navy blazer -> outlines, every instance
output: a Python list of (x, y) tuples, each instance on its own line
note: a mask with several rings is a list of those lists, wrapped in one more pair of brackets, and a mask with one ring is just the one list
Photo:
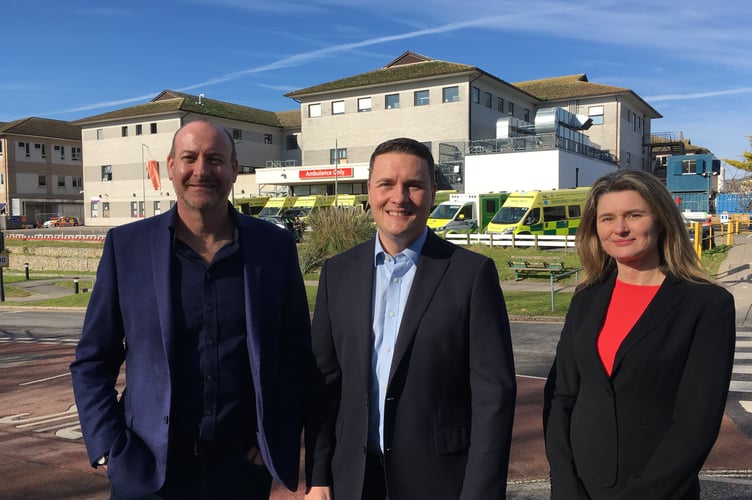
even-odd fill
[[(398, 334), (388, 383), (384, 421), (385, 470), (389, 496), (391, 500), (416, 499), (447, 500), (489, 498), (504, 499), (516, 390), (513, 356), (507, 312), (493, 261), (445, 241), (429, 232), (420, 256)], [(372, 308), (375, 240), (371, 240), (328, 260), (322, 269), (312, 327), (313, 347), (324, 389), (315, 403), (325, 413), (322, 428), (306, 428), (309, 481), (316, 485), (332, 485), (335, 499), (359, 499), (362, 492), (368, 434), (372, 339)]]
[[(168, 227), (174, 208), (167, 213), (111, 229), (106, 239), (75, 360), (71, 366), (75, 397), (88, 454), (91, 463), (109, 451), (108, 475), (115, 486), (129, 496), (141, 496), (161, 489), (165, 480), (171, 412), (170, 404), (173, 384), (180, 383), (171, 377), (176, 334), (174, 327), (171, 293), (171, 233)], [(238, 214), (237, 225), (244, 263), (245, 303), (248, 351), (256, 398), (259, 449), (272, 476), (292, 490), (297, 488), (302, 420), (303, 379), (305, 363), (310, 361), (310, 322), (305, 291), (292, 234), (265, 222)], [(123, 361), (125, 365), (126, 386), (118, 402), (115, 385)]]
[(597, 341), (615, 282), (615, 272), (608, 280), (581, 291), (574, 296), (567, 315), (546, 389), (546, 408), (550, 413), (544, 416), (547, 454), (551, 469), (552, 496), (556, 499), (699, 499), (698, 474), (717, 437), (724, 411), (732, 369), (735, 340), (735, 311), (733, 297), (722, 287), (711, 284), (693, 284), (667, 275), (652, 301), (617, 350), (611, 377), (605, 372), (597, 348)]

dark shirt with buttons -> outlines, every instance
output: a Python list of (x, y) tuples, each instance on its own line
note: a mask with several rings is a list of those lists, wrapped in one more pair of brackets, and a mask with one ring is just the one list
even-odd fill
[(176, 337), (172, 378), (173, 391), (171, 439), (174, 447), (186, 447), (197, 441), (221, 448), (246, 450), (255, 444), (256, 426), (255, 400), (246, 337), (245, 296), (243, 273), (243, 255), (239, 244), (236, 230), (232, 242), (221, 249), (209, 264), (185, 243), (174, 236), (172, 263), (174, 280), (171, 285), (175, 302), (173, 306)]

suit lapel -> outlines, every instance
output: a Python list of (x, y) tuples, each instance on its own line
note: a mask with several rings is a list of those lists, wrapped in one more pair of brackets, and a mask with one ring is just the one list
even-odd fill
[(444, 275), (449, 264), (449, 253), (442, 249), (443, 240), (436, 236), (429, 230), (426, 240), (419, 259), (415, 276), (410, 291), (398, 333), (394, 356), (391, 366), (389, 379), (390, 383), (398, 367), (409, 350), (421, 321)]
[[(349, 315), (353, 320), (353, 335), (351, 340), (354, 344), (354, 351), (357, 357), (352, 366), (357, 368), (368, 388), (371, 378), (371, 355), (374, 344), (372, 323), (373, 319), (372, 303), (373, 299), (374, 276), (375, 272), (373, 264), (375, 248), (375, 238), (359, 247), (350, 256), (351, 261), (344, 267), (353, 274), (348, 277), (345, 289), (349, 286), (348, 300), (342, 302), (350, 311)], [(364, 266), (362, 262), (370, 263)]]
[(168, 362), (172, 364), (174, 351), (173, 346), (174, 331), (173, 326), (173, 309), (171, 284), (173, 279), (171, 262), (172, 248), (171, 233), (168, 228), (172, 210), (160, 217), (158, 224), (153, 225), (150, 237), (151, 275), (155, 293), (155, 305), (157, 309), (163, 346)]
[(678, 280), (674, 277), (666, 276), (658, 291), (641, 316), (622, 342), (617, 351), (612, 372), (615, 375), (618, 371), (619, 367), (627, 353), (636, 346), (639, 342), (653, 331), (669, 313), (672, 310), (677, 307), (682, 298), (681, 294), (674, 293), (674, 287)]
[(609, 279), (602, 283), (594, 286), (588, 290), (584, 291), (581, 304), (584, 310), (580, 311), (582, 318), (578, 334), (581, 338), (577, 343), (585, 347), (580, 352), (586, 356), (586, 361), (581, 369), (587, 368), (592, 371), (591, 375), (605, 385), (609, 385), (608, 375), (604, 367), (598, 351), (597, 341), (611, 298), (615, 282), (615, 272)]

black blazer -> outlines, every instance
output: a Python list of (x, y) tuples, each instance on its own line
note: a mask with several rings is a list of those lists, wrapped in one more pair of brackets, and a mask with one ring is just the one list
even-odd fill
[(572, 301), (557, 348), (556, 359), (547, 383), (544, 421), (547, 457), (551, 468), (552, 497), (556, 499), (699, 499), (698, 474), (716, 439), (723, 414), (732, 370), (735, 341), (735, 311), (733, 297), (722, 287), (710, 284), (693, 284), (668, 276), (643, 314), (618, 349), (611, 378), (606, 374), (597, 350), (597, 338), (609, 303), (615, 280), (615, 274), (608, 280), (577, 293)]
[[(385, 468), (390, 500), (504, 499), (516, 390), (512, 349), (507, 313), (495, 266), (490, 259), (448, 243), (429, 231), (420, 259), (398, 334), (388, 387), (385, 414)], [(322, 269), (312, 328), (312, 336), (319, 374), (324, 380), (324, 393), (317, 398), (316, 407), (325, 412), (322, 428), (305, 430), (309, 444), (308, 473), (313, 485), (332, 485), (336, 500), (360, 499), (365, 468), (372, 344), (372, 307), (374, 239), (328, 260)]]

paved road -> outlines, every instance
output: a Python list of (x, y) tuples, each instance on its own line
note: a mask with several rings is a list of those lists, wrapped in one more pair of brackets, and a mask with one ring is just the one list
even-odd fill
[[(0, 478), (0, 497), (7, 500), (37, 498), (107, 498), (108, 482), (101, 471), (96, 471), (88, 466), (74, 407), (68, 367), (73, 358), (73, 347), (78, 337), (83, 313), (67, 311), (17, 311), (0, 308), (0, 415)], [(513, 323), (513, 331), (519, 390), (509, 476), (509, 499), (548, 499), (547, 466), (544, 457), (541, 430), (542, 387), (561, 325), (557, 323)], [(702, 483), (705, 499), (752, 498), (752, 444), (749, 424), (750, 416), (741, 404), (751, 398), (749, 392), (732, 390), (719, 440), (706, 465)], [(743, 331), (739, 333), (737, 366), (731, 388), (744, 389), (752, 364), (752, 331)], [(302, 494), (275, 488), (273, 500), (299, 500)]]

